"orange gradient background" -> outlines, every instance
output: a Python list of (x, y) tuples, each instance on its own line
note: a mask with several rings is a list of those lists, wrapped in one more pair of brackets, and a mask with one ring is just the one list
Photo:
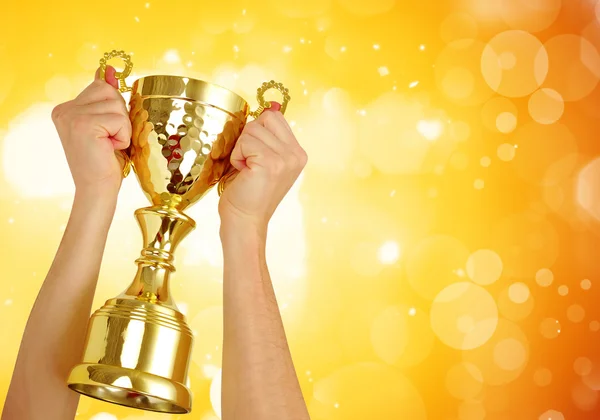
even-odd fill
[[(600, 289), (600, 169), (598, 127), (600, 112), (600, 6), (599, 0), (470, 0), (404, 1), (397, 0), (127, 1), (109, 1), (13, 2), (3, 5), (0, 32), (0, 322), (0, 396), (4, 401), (26, 319), (66, 226), (74, 191), (64, 156), (49, 115), (53, 106), (74, 97), (91, 80), (103, 52), (119, 48), (133, 54), (134, 72), (129, 81), (147, 74), (173, 74), (204, 79), (226, 86), (255, 104), (254, 93), (264, 80), (283, 81), (293, 96), (286, 115), (310, 158), (304, 174), (277, 211), (270, 228), (268, 258), (298, 375), (313, 420), (591, 420), (600, 417), (600, 310), (597, 305)], [(199, 224), (179, 249), (173, 292), (197, 337), (189, 376), (195, 402), (191, 415), (173, 416), (142, 412), (81, 397), (77, 420), (219, 419), (221, 328), (222, 258), (218, 235), (217, 194), (213, 192), (188, 212)], [(93, 309), (125, 288), (132, 278), (142, 241), (132, 211), (148, 204), (133, 176), (125, 180), (109, 237)]]

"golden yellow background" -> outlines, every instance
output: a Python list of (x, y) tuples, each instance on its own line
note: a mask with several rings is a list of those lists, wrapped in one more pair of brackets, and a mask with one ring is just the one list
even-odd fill
[[(0, 291), (0, 396), (5, 397), (21, 337), (31, 307), (65, 228), (73, 195), (72, 181), (49, 114), (54, 104), (73, 98), (92, 78), (103, 52), (121, 48), (133, 54), (134, 72), (129, 81), (146, 74), (174, 74), (205, 79), (233, 89), (253, 103), (255, 90), (265, 79), (283, 81), (293, 96), (286, 115), (310, 157), (306, 171), (279, 209), (271, 224), (268, 258), (299, 377), (313, 420), (460, 420), (597, 419), (600, 384), (598, 278), (600, 160), (596, 160), (600, 111), (600, 3), (596, 0), (402, 0), (122, 1), (11, 2), (3, 5), (0, 32), (0, 257), (2, 272)], [(218, 420), (221, 324), (221, 253), (218, 236), (217, 196), (214, 192), (188, 212), (199, 224), (179, 249), (173, 292), (197, 337), (189, 379), (194, 395), (193, 413), (186, 417), (145, 413), (81, 397), (77, 418), (94, 420), (180, 418)], [(134, 273), (134, 261), (142, 245), (132, 211), (147, 204), (133, 176), (125, 180), (109, 238), (93, 308), (126, 288)]]

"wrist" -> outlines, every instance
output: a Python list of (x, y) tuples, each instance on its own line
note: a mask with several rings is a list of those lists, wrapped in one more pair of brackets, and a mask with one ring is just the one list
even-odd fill
[(77, 188), (75, 193), (73, 205), (73, 211), (82, 212), (92, 218), (105, 221), (109, 223), (112, 221), (116, 207), (118, 192), (114, 192), (106, 189), (86, 188)]
[(256, 251), (263, 254), (266, 243), (267, 229), (267, 225), (247, 219), (234, 217), (235, 218), (228, 218), (221, 216), (220, 235), (223, 247), (225, 252), (234, 251), (239, 248), (249, 251)]

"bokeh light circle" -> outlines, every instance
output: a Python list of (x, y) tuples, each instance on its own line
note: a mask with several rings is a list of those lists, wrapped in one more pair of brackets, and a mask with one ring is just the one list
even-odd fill
[[(444, 235), (435, 235), (423, 239), (407, 252), (406, 272), (410, 285), (418, 294), (427, 299), (431, 300), (445, 287), (459, 280), (457, 270), (463, 268), (469, 255), (468, 249), (458, 239)], [(436, 262), (433, 266), (432, 261)]]
[(527, 364), (529, 357), (529, 343), (527, 337), (518, 325), (510, 321), (503, 319), (499, 319), (496, 330), (491, 338), (484, 346), (471, 350), (463, 351), (463, 361), (474, 364), (481, 370), (485, 383), (494, 386), (506, 384), (518, 378), (524, 370)]
[(478, 367), (470, 363), (460, 362), (451, 367), (447, 372), (445, 381), (448, 392), (454, 397), (460, 400), (466, 400), (477, 397), (483, 388), (483, 378), (481, 372)]
[(515, 130), (517, 123), (517, 119), (516, 115), (510, 112), (502, 112), (497, 116), (496, 121), (496, 126), (498, 130), (502, 133), (507, 134)]
[(498, 311), (495, 300), (483, 287), (467, 282), (460, 282), (448, 286), (436, 296), (431, 307), (431, 323), (433, 331), (442, 342), (452, 348), (465, 350), (479, 347), (486, 343), (493, 335), (498, 322)]
[(507, 143), (503, 143), (498, 146), (497, 151), (497, 155), (500, 160), (506, 162), (513, 160), (515, 156), (516, 152), (514, 145)]
[(554, 279), (554, 275), (552, 271), (550, 269), (546, 268), (542, 268), (537, 271), (535, 275), (535, 279), (537, 284), (543, 287), (547, 287), (551, 285), (553, 283)]
[(569, 292), (569, 290), (568, 286), (564, 285), (560, 285), (557, 290), (559, 295), (562, 296), (567, 296)]
[[(520, 303), (515, 302), (509, 293), (514, 284), (502, 290), (498, 296), (497, 301), (499, 312), (503, 317), (512, 321), (520, 321), (528, 317), (534, 309), (534, 299), (531, 293), (527, 293), (527, 299)], [(519, 294), (517, 295), (522, 298), (516, 300), (521, 300), (524, 296)], [(524, 292), (524, 290), (516, 289), (520, 292)], [(513, 289), (513, 295), (516, 293)]]
[(539, 416), (538, 420), (565, 420), (563, 413), (553, 409), (551, 409), (546, 411)]
[(564, 110), (564, 102), (562, 96), (554, 90), (547, 88), (543, 88), (533, 93), (529, 99), (528, 106), (529, 113), (533, 120), (541, 124), (552, 124), (558, 121), (562, 117)]
[(530, 295), (530, 291), (528, 287), (525, 283), (521, 282), (517, 282), (508, 287), (508, 291), (509, 297), (512, 302), (519, 304), (525, 303), (529, 299)]
[(562, 97), (564, 101), (578, 101), (589, 95), (596, 87), (600, 78), (600, 56), (595, 46), (585, 38), (574, 34), (562, 34), (554, 37), (547, 41), (544, 46), (549, 58), (549, 71), (544, 86), (558, 92)]
[(484, 420), (486, 417), (486, 411), (484, 406), (481, 401), (473, 400), (468, 400), (470, 401), (465, 401), (459, 405), (458, 412), (458, 420)]
[(404, 418), (413, 420), (425, 420), (427, 416), (423, 401), (418, 391), (407, 377), (401, 374), (394, 368), (374, 363), (360, 363), (342, 367), (328, 376), (315, 382), (313, 390), (313, 399), (310, 404), (311, 414), (316, 418), (322, 418), (330, 420), (344, 420), (350, 418)]
[(584, 166), (579, 172), (577, 177), (576, 194), (578, 204), (590, 215), (597, 221), (600, 221), (600, 195), (596, 192), (600, 191), (600, 158), (596, 158)]
[(494, 132), (498, 132), (498, 119), (500, 115), (505, 113), (512, 114), (516, 118), (518, 115), (518, 110), (515, 104), (510, 99), (503, 97), (494, 97), (486, 102), (483, 106), (481, 110), (482, 124), (488, 129)]
[(534, 382), (537, 386), (544, 387), (550, 385), (552, 381), (552, 374), (550, 370), (546, 368), (539, 368), (534, 372), (534, 376), (533, 378)]
[(600, 322), (596, 320), (590, 322), (589, 327), (590, 331), (595, 332), (596, 332), (600, 331)]
[(544, 338), (551, 339), (558, 337), (561, 331), (561, 326), (559, 321), (553, 318), (545, 318), (540, 324), (539, 330), (541, 334)]
[(514, 141), (519, 150), (514, 159), (515, 168), (519, 176), (529, 183), (540, 186), (548, 186), (557, 184), (570, 176), (577, 164), (577, 155), (578, 147), (574, 136), (568, 127), (559, 123), (551, 125), (542, 125), (532, 122), (520, 127), (515, 134)]
[(583, 307), (581, 305), (577, 304), (572, 304), (574, 305), (570, 305), (567, 309), (567, 319), (572, 322), (575, 323), (579, 323), (583, 321), (585, 317), (585, 311)]
[(376, 354), (382, 361), (402, 368), (417, 365), (430, 355), (433, 348), (435, 337), (431, 328), (429, 316), (425, 311), (415, 308), (402, 305), (385, 308), (374, 318), (371, 328), (371, 343)]
[(502, 17), (509, 26), (531, 32), (539, 32), (549, 27), (557, 18), (561, 9), (561, 0), (500, 0), (500, 5)]
[(536, 37), (529, 33), (521, 30), (512, 30), (500, 33), (490, 40), (483, 51), (481, 58), (481, 71), (486, 82), (492, 90), (504, 96), (511, 97), (521, 97), (526, 96), (538, 89), (545, 80), (548, 70), (548, 60), (543, 45)]
[(471, 106), (481, 104), (492, 96), (493, 92), (486, 83), (479, 71), (473, 71), (470, 69), (478, 69), (481, 59), (481, 55), (485, 46), (482, 42), (475, 40), (461, 40), (450, 42), (439, 55), (435, 64), (435, 73), (436, 83), (438, 87), (445, 95), (451, 101), (460, 105)]
[(593, 366), (593, 365), (590, 359), (586, 357), (579, 357), (574, 361), (573, 366), (573, 368), (576, 374), (580, 376), (585, 376), (591, 373)]
[(476, 283), (482, 285), (488, 285), (493, 283), (499, 279), (502, 273), (502, 261), (496, 252), (488, 249), (480, 249), (471, 254), (467, 259), (466, 270), (469, 277), (472, 280)]
[(588, 279), (583, 279), (580, 283), (581, 288), (584, 290), (588, 290), (591, 288), (592, 284), (590, 280)]

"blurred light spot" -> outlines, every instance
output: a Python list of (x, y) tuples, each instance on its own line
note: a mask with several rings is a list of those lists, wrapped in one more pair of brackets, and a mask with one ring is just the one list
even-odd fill
[(528, 108), (530, 116), (536, 121), (541, 124), (552, 124), (558, 121), (564, 113), (564, 102), (560, 94), (552, 89), (543, 88), (533, 93), (529, 99)]
[(222, 373), (222, 369), (219, 369), (218, 373), (214, 377), (211, 382), (210, 387), (210, 393), (209, 391), (211, 405), (213, 410), (218, 417), (221, 418), (221, 395)]
[(7, 299), (4, 301), (4, 305), (7, 306), (8, 306), (12, 305), (13, 301), (12, 299)]
[(400, 249), (398, 243), (394, 241), (387, 241), (379, 248), (378, 255), (379, 261), (383, 264), (389, 265), (395, 263), (398, 259), (400, 255)]
[(472, 350), (463, 351), (463, 361), (474, 364), (480, 369), (485, 383), (494, 386), (503, 385), (515, 380), (519, 377), (526, 367), (529, 356), (529, 346), (527, 337), (521, 328), (517, 324), (501, 318), (498, 321), (497, 327), (493, 335), (486, 344)]
[(499, 145), (497, 149), (497, 155), (499, 159), (506, 162), (514, 159), (516, 153), (515, 152), (515, 146), (511, 144), (505, 143), (500, 145)]
[(550, 370), (546, 368), (540, 368), (535, 371), (534, 376), (533, 378), (536, 385), (542, 387), (549, 386), (552, 381), (552, 374)]
[(118, 420), (118, 418), (114, 415), (109, 413), (101, 412), (91, 417), (90, 420)]
[(172, 49), (167, 51), (166, 51), (163, 57), (163, 60), (167, 63), (173, 64), (178, 63), (181, 61), (177, 50)]
[(414, 308), (410, 308), (409, 311), (409, 316), (415, 316), (416, 314), (416, 309)]
[[(534, 300), (528, 288), (527, 290), (527, 298), (525, 301), (517, 303), (510, 297), (509, 293), (513, 284), (501, 291), (497, 299), (497, 302), (500, 314), (511, 321), (521, 321), (530, 315), (534, 308)], [(523, 291), (519, 287), (516, 294), (513, 289), (513, 293), (522, 298), (525, 296), (518, 294)]]
[(286, 53), (288, 53), (292, 51), (292, 47), (290, 46), (284, 46), (283, 48), (283, 52)]
[(462, 142), (466, 141), (469, 137), (471, 133), (471, 129), (468, 123), (461, 121), (454, 121), (450, 124), (449, 129), (450, 135), (452, 139), (458, 142)]
[(560, 412), (555, 410), (548, 410), (539, 416), (538, 420), (565, 420), (565, 419), (564, 415)]
[(472, 40), (477, 38), (478, 30), (477, 23), (473, 17), (465, 13), (460, 12), (458, 13), (453, 13), (445, 18), (440, 27), (440, 34), (443, 41), (447, 43), (459, 40)]
[(8, 221), (9, 224), (13, 224), (14, 222), (14, 218), (9, 218)]
[(596, 407), (598, 400), (598, 392), (597, 383), (592, 383), (589, 379), (595, 374), (594, 373), (583, 377), (583, 383), (576, 383), (571, 390), (571, 396), (575, 405), (579, 410), (586, 411), (592, 411)]
[(409, 88), (413, 88), (417, 86), (419, 83), (419, 81), (414, 81), (409, 84)]
[[(499, 127), (498, 123), (500, 115), (510, 114), (514, 116), (515, 124), (517, 120), (518, 110), (515, 104), (510, 99), (499, 96), (491, 99), (486, 102), (481, 109), (481, 116), (483, 124), (486, 128), (494, 132), (498, 131)], [(501, 122), (505, 123), (501, 118)]]
[(549, 27), (556, 19), (559, 14), (561, 7), (561, 0), (504, 0), (499, 3), (501, 10), (501, 14), (507, 24), (513, 28), (525, 30), (531, 32), (539, 32)]
[(491, 163), (491, 159), (487, 156), (485, 156), (480, 159), (480, 163), (482, 167), (489, 167)]
[[(406, 254), (406, 271), (409, 282), (412, 287), (418, 294), (426, 299), (432, 300), (442, 289), (458, 280), (456, 273), (457, 268), (463, 267), (468, 257), (469, 253), (465, 246), (457, 239), (449, 236), (441, 235), (436, 235), (425, 238), (409, 250)], [(436, 264), (431, 265), (431, 261), (436, 261)]]
[(521, 368), (525, 363), (527, 356), (526, 350), (522, 343), (516, 339), (512, 338), (507, 338), (497, 343), (494, 349), (494, 361), (502, 369), (511, 371)]
[(538, 270), (536, 274), (535, 279), (537, 284), (543, 287), (547, 287), (551, 285), (553, 283), (554, 277), (553, 273), (550, 269), (546, 268), (541, 268), (543, 269)]
[(432, 141), (438, 139), (442, 133), (443, 129), (442, 123), (438, 120), (419, 120), (417, 123), (417, 130), (426, 140)]
[[(476, 348), (486, 343), (492, 336), (496, 328), (498, 320), (498, 311), (493, 297), (482, 287), (466, 282), (451, 284), (440, 292), (435, 298), (431, 308), (431, 324), (434, 332), (442, 342), (450, 347), (463, 350)], [(464, 320), (471, 318), (470, 325), (466, 325)]]
[(480, 190), (484, 188), (484, 181), (480, 179), (476, 179), (474, 182), (474, 188), (478, 190)]
[(378, 44), (374, 44), (373, 47), (373, 49), (378, 50), (380, 49), (380, 45)]
[(576, 192), (578, 204), (597, 221), (600, 221), (600, 195), (597, 193), (600, 189), (600, 158), (596, 158), (587, 164), (579, 173), (577, 179)]
[(591, 282), (589, 279), (585, 279), (580, 282), (580, 285), (583, 290), (589, 290), (591, 287)]
[(591, 360), (586, 357), (579, 357), (574, 361), (573, 366), (573, 368), (576, 374), (580, 376), (585, 376), (591, 373), (593, 365), (591, 361)]
[(471, 254), (467, 259), (466, 268), (469, 278), (478, 284), (484, 285), (488, 285), (493, 283), (499, 279), (502, 273), (503, 266), (501, 258), (494, 251), (486, 249), (480, 249)]
[(541, 334), (544, 338), (551, 339), (556, 338), (560, 334), (561, 328), (559, 321), (553, 318), (545, 318), (541, 323), (539, 329)]
[(378, 70), (379, 75), (383, 77), (389, 75), (390, 72), (389, 71), (387, 67), (383, 66), (381, 67), (379, 67)]
[(499, 131), (506, 134), (512, 132), (516, 128), (517, 124), (517, 119), (515, 115), (509, 112), (501, 112), (497, 117), (496, 122), (496, 126)]
[(599, 331), (600, 329), (600, 322), (595, 320), (590, 322), (589, 327), (590, 331), (595, 332)]
[(569, 291), (569, 290), (568, 286), (564, 285), (562, 285), (558, 287), (558, 293), (560, 296), (564, 296), (568, 295)]
[(510, 300), (517, 304), (523, 303), (529, 299), (530, 293), (528, 286), (525, 283), (519, 282), (514, 283), (509, 287), (508, 292)]
[(504, 96), (511, 97), (522, 97), (530, 94), (539, 88), (544, 81), (548, 70), (548, 58), (541, 42), (534, 36), (522, 30), (509, 30), (501, 33), (492, 38), (486, 46), (481, 57), (481, 68), (484, 79), (492, 89)]
[[(5, 178), (14, 190), (15, 197), (52, 197), (73, 194), (74, 187), (64, 153), (61, 147), (61, 143), (55, 127), (51, 119), (51, 113), (54, 105), (49, 103), (36, 103), (15, 117), (9, 124), (8, 130), (4, 138), (2, 154), (2, 164), (5, 174)], [(27, 155), (27, 167), (23, 166), (22, 160), (13, 158), (23, 154), (23, 144), (27, 144), (27, 148), (36, 152)], [(32, 171), (26, 168), (36, 168)], [(45, 176), (38, 176), (41, 172)]]
[(574, 34), (561, 34), (550, 39), (544, 45), (550, 59), (550, 70), (544, 86), (552, 89), (560, 94), (564, 101), (577, 101), (584, 98), (594, 91), (600, 77), (600, 56), (595, 46), (585, 38)]
[(573, 304), (568, 307), (567, 312), (567, 317), (570, 321), (574, 323), (578, 323), (582, 321), (585, 317), (585, 311), (583, 307), (582, 306), (577, 304)]
[(470, 96), (473, 92), (475, 83), (474, 78), (470, 70), (464, 67), (455, 67), (448, 70), (443, 78), (441, 83), (443, 92), (449, 97), (453, 99), (464, 99)]
[(424, 44), (421, 44), (419, 47), (420, 50), (423, 51), (427, 48), (426, 47)]

